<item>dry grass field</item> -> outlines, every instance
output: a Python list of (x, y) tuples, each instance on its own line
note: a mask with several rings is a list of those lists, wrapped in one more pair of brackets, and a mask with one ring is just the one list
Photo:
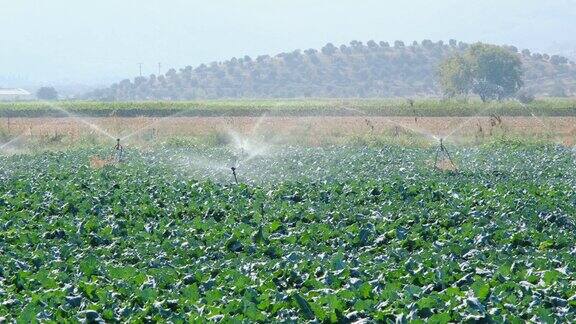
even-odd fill
[(132, 143), (158, 141), (174, 138), (204, 138), (209, 137), (216, 141), (226, 141), (226, 137), (231, 133), (261, 137), (273, 142), (289, 143), (293, 142), (317, 145), (332, 143), (342, 143), (346, 140), (354, 139), (387, 138), (409, 138), (423, 142), (443, 138), (454, 143), (477, 143), (494, 138), (531, 138), (539, 140), (547, 140), (572, 146), (576, 136), (576, 117), (424, 117), (356, 117), (352, 116), (332, 117), (323, 116), (310, 117), (183, 117), (165, 118), (143, 117), (122, 118), (118, 117), (77, 119), (78, 118), (0, 118), (0, 142), (5, 143), (16, 137), (42, 139), (56, 143), (63, 142), (70, 144), (89, 138), (109, 140), (103, 133), (107, 133), (112, 137), (124, 138)]

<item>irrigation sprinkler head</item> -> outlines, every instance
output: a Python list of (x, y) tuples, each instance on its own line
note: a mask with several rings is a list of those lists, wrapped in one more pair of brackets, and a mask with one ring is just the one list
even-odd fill
[(440, 138), (440, 150), (444, 152), (450, 159), (451, 162), (451, 160), (450, 155), (448, 150), (444, 144), (444, 138)]
[(118, 138), (117, 140), (117, 144), (115, 145), (115, 149), (116, 151), (114, 155), (116, 162), (122, 162), (123, 160), (123, 147), (120, 143), (121, 139)]
[(238, 181), (236, 172), (237, 168), (234, 166), (231, 167), (231, 168), (234, 179), (236, 184), (238, 184)]

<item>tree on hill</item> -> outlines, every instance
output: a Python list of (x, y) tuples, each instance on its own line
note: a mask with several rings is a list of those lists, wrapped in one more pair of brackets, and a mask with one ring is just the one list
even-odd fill
[(41, 100), (54, 100), (58, 99), (58, 94), (54, 87), (41, 87), (36, 93), (36, 97)]
[(523, 73), (521, 60), (515, 53), (517, 49), (510, 47), (506, 48), (497, 46), (478, 43), (473, 45), (462, 55), (458, 54), (444, 61), (440, 66), (440, 78), (442, 87), (445, 95), (451, 97), (458, 95), (465, 95), (471, 92), (477, 94), (484, 101), (495, 99), (501, 100), (512, 96), (518, 92), (523, 84), (522, 77)]
[(469, 60), (471, 64), (473, 81), (473, 91), (481, 97), (483, 101), (491, 99), (496, 99), (500, 100), (515, 95), (523, 84), (522, 77), (523, 73), (521, 61), (516, 54), (501, 47), (493, 45), (479, 44), (475, 44), (468, 51)]
[[(183, 100), (233, 98), (353, 97), (399, 97), (440, 96), (444, 92), (450, 96), (472, 92), (472, 84), (487, 99), (492, 97), (503, 98), (512, 94), (520, 83), (516, 77), (508, 79), (501, 75), (515, 75), (515, 69), (499, 75), (500, 68), (489, 69), (482, 65), (476, 65), (476, 73), (484, 73), (484, 77), (472, 78), (471, 74), (466, 74), (461, 61), (483, 62), (483, 57), (497, 59), (496, 63), (506, 67), (515, 65), (515, 57), (522, 62), (524, 73), (521, 80), (525, 83), (525, 89), (535, 96), (549, 95), (562, 92), (555, 88), (562, 87), (567, 96), (576, 94), (576, 65), (561, 57), (538, 55), (512, 48), (482, 45), (471, 45), (453, 40), (446, 43), (427, 40), (420, 42), (407, 43), (396, 41), (392, 43), (372, 41), (364, 43), (356, 40), (344, 45), (328, 44), (319, 50), (310, 49), (303, 51), (297, 50), (276, 55), (261, 55), (254, 59), (247, 57), (231, 59), (227, 61), (169, 70), (164, 74), (121, 81), (109, 87), (90, 92), (84, 98), (95, 100)], [(438, 75), (439, 67), (450, 58), (449, 70), (455, 70), (455, 75)]]
[(466, 95), (471, 91), (472, 79), (472, 75), (469, 62), (467, 60), (462, 54), (456, 54), (443, 62), (440, 68), (440, 82), (445, 96), (450, 97), (454, 97), (460, 95)]

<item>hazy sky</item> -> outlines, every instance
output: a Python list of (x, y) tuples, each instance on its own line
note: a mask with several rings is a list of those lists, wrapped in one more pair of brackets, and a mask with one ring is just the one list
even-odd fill
[(274, 54), (295, 49), (318, 48), (328, 42), (336, 44), (347, 43), (351, 40), (420, 41), (424, 39), (445, 40), (452, 38), (465, 41), (480, 41), (511, 44), (536, 50), (553, 52), (576, 50), (576, 0), (262, 0), (0, 0), (0, 87), (25, 82), (46, 83), (60, 83), (70, 81), (89, 83), (109, 82), (138, 75), (138, 63), (143, 63), (144, 74), (157, 73), (157, 62), (162, 62), (164, 70), (245, 55)]

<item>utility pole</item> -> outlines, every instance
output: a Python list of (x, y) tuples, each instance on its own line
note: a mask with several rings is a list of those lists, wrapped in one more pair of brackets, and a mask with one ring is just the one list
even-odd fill
[(142, 77), (142, 71), (143, 63), (138, 63), (139, 69), (139, 76)]
[(158, 75), (161, 75), (161, 66), (162, 66), (160, 62), (158, 64)]

